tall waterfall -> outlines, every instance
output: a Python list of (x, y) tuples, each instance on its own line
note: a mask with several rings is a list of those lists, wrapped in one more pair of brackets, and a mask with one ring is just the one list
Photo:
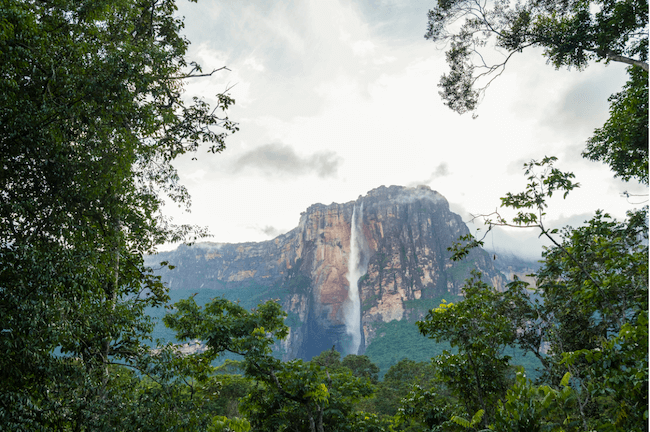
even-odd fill
[(367, 247), (362, 227), (363, 219), (363, 204), (361, 204), (358, 215), (356, 205), (354, 207), (351, 224), (350, 249), (347, 278), (349, 283), (349, 287), (348, 298), (344, 305), (344, 320), (346, 328), (346, 334), (348, 337), (344, 344), (345, 354), (358, 354), (361, 342), (361, 308), (359, 292), (358, 281), (367, 271), (368, 261)]

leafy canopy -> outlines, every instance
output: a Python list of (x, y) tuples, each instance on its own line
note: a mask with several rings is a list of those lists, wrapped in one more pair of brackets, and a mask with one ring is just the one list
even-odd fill
[[(545, 158), (540, 162), (533, 161), (525, 166), (529, 182), (524, 192), (506, 194), (501, 205), (520, 210), (511, 222), (496, 212), (485, 217), (489, 227), (504, 226), (539, 229), (554, 245), (545, 249), (541, 269), (535, 273), (538, 288), (529, 294), (521, 281), (510, 283), (504, 293), (498, 293), (484, 285), (480, 312), (468, 309), (477, 297), (476, 281), (468, 281), (465, 290), (466, 299), (452, 306), (443, 305), (433, 310), (419, 326), (428, 335), (447, 340), (460, 346), (458, 355), (439, 356), (435, 360), (441, 367), (437, 374), (449, 374), (448, 385), (461, 401), (471, 401), (480, 395), (484, 374), (448, 373), (462, 364), (456, 357), (476, 349), (475, 358), (484, 353), (490, 359), (497, 359), (495, 350), (504, 342), (488, 339), (494, 332), (494, 324), (502, 320), (505, 327), (497, 333), (502, 337), (508, 334), (523, 348), (540, 359), (544, 369), (538, 387), (520, 376), (505, 394), (495, 389), (488, 393), (499, 403), (487, 405), (472, 404), (456, 424), (472, 424), (467, 418), (483, 410), (482, 417), (496, 430), (558, 430), (564, 425), (570, 430), (638, 431), (647, 422), (648, 242), (648, 207), (629, 212), (625, 221), (619, 222), (600, 210), (581, 227), (550, 230), (544, 224), (547, 199), (557, 192), (566, 194), (577, 186), (571, 173), (564, 173), (554, 167), (556, 158)], [(470, 248), (482, 246), (482, 240), (470, 236), (451, 249), (456, 259), (462, 259)], [(507, 368), (495, 377), (506, 378)], [(490, 295), (498, 302), (485, 300)], [(474, 387), (480, 390), (473, 393), (468, 390)]]
[(160, 213), (165, 197), (183, 206), (191, 203), (172, 164), (173, 159), (206, 143), (212, 153), (223, 150), (226, 136), (238, 128), (222, 112), (234, 101), (226, 95), (219, 95), (216, 108), (199, 99), (183, 100), (183, 81), (200, 74), (200, 67), (184, 59), (189, 42), (179, 34), (184, 23), (174, 16), (176, 6), (173, 0), (142, 1), (120, 0), (0, 0), (0, 268), (0, 423), (11, 429), (101, 430), (108, 427), (145, 430), (154, 424), (130, 423), (125, 412), (146, 409), (158, 415), (159, 422), (192, 422), (192, 408), (169, 407), (169, 397), (155, 401), (147, 396), (152, 389), (114, 365), (140, 369), (157, 377), (159, 383), (184, 401), (183, 391), (168, 374), (169, 368), (160, 366), (155, 372), (155, 359), (143, 344), (152, 327), (143, 310), (147, 306), (158, 306), (167, 301), (166, 288), (143, 262), (143, 257), (163, 242), (189, 239), (202, 231), (186, 226), (174, 227)]
[(339, 353), (333, 350), (326, 351), (306, 364), (301, 360), (282, 361), (272, 356), (272, 346), (287, 336), (289, 330), (283, 322), (287, 315), (275, 301), (268, 301), (249, 312), (237, 304), (221, 298), (216, 299), (201, 308), (191, 298), (176, 303), (174, 313), (165, 316), (165, 323), (176, 331), (178, 339), (199, 339), (205, 341), (209, 350), (204, 354), (211, 359), (224, 351), (242, 355), (245, 376), (256, 383), (247, 396), (241, 400), (240, 411), (245, 414), (253, 429), (262, 431), (295, 430), (316, 432), (352, 430), (360, 430), (354, 426), (371, 420), (354, 412), (354, 404), (372, 394), (373, 388), (370, 379), (376, 368), (363, 356), (356, 356), (342, 363), (355, 367), (354, 373), (347, 367), (342, 365)]

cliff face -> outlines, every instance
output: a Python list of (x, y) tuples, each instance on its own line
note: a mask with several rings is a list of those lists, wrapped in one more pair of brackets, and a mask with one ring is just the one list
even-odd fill
[(302, 214), (297, 228), (270, 241), (255, 243), (229, 244), (206, 243), (181, 248), (164, 256), (178, 268), (163, 275), (172, 288), (207, 288), (265, 292), (269, 298), (279, 298), (289, 315), (287, 322), (291, 327), (290, 336), (281, 344), (285, 358), (310, 358), (333, 346), (343, 353), (362, 353), (375, 336), (375, 326), (380, 322), (406, 319), (413, 321), (423, 316), (425, 309), (416, 305), (445, 294), (462, 295), (461, 287), (472, 269), (480, 270), (495, 287), (502, 288), (505, 281), (484, 251), (474, 250), (468, 259), (458, 263), (450, 261), (447, 249), (458, 237), (469, 232), (459, 216), (451, 212), (445, 198), (427, 187), (410, 188), (382, 186), (346, 204), (312, 205)]

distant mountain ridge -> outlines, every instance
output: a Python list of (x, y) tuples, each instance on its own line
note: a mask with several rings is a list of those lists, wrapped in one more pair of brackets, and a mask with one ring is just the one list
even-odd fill
[(435, 298), (462, 295), (462, 285), (473, 269), (481, 271), (485, 280), (502, 290), (506, 282), (505, 276), (495, 268), (490, 255), (479, 249), (472, 251), (467, 259), (460, 262), (452, 262), (447, 248), (462, 235), (470, 232), (459, 216), (450, 211), (447, 199), (427, 186), (412, 188), (397, 186), (380, 186), (354, 201), (341, 204), (314, 204), (301, 214), (297, 228), (268, 241), (232, 244), (222, 243), (199, 243), (149, 257), (148, 262), (168, 261), (177, 268), (160, 272), (172, 290), (215, 289), (215, 296), (228, 292), (231, 297), (237, 293), (258, 299), (277, 298), (288, 313), (287, 323), (292, 329), (281, 347), (284, 359), (297, 358), (308, 359), (333, 346), (342, 353), (362, 354), (375, 338), (382, 336), (377, 331), (383, 324), (396, 320), (414, 321), (423, 317)]

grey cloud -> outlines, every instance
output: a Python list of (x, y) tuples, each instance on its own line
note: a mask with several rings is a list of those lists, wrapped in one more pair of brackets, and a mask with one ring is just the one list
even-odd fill
[(449, 175), (449, 171), (448, 166), (446, 162), (441, 162), (436, 168), (430, 177), (430, 181), (431, 181), (437, 178), (442, 177)]
[(472, 217), (469, 211), (461, 204), (457, 202), (455, 202), (449, 201), (450, 210), (454, 213), (458, 214), (463, 220), (466, 223), (471, 220)]
[(317, 152), (307, 156), (301, 156), (290, 146), (278, 143), (273, 143), (260, 146), (245, 153), (236, 160), (233, 167), (236, 173), (248, 168), (256, 170), (269, 177), (282, 175), (299, 176), (314, 174), (322, 178), (335, 177), (342, 160), (334, 151), (325, 151)]
[(559, 131), (566, 136), (574, 136), (581, 151), (586, 139), (592, 135), (595, 127), (601, 127), (607, 118), (609, 105), (608, 98), (611, 94), (620, 91), (622, 74), (618, 68), (611, 67), (587, 76), (564, 93), (558, 103), (548, 110), (543, 121), (549, 127), (554, 130)]
[(602, 86), (593, 81), (587, 81), (578, 84), (572, 88), (564, 95), (564, 99), (559, 107), (558, 114), (560, 119), (564, 119), (572, 125), (586, 118), (592, 118), (603, 113), (603, 108), (607, 109), (607, 99), (609, 96), (609, 92), (603, 91)]
[(267, 225), (261, 228), (254, 228), (258, 231), (272, 238), (274, 238), (285, 232), (269, 225)]
[(427, 179), (422, 181), (413, 182), (408, 185), (410, 187), (415, 187), (419, 185), (426, 185), (434, 181), (435, 179), (447, 176), (450, 174), (447, 163), (445, 162), (441, 162)]
[(546, 228), (562, 228), (568, 226), (575, 228), (584, 225), (586, 221), (592, 218), (594, 214), (590, 212), (584, 212), (586, 213), (577, 214), (568, 216), (562, 215), (554, 219), (551, 219), (545, 222)]
[(427, 14), (431, 6), (431, 2), (424, 0), (355, 0), (354, 2), (367, 21), (372, 27), (374, 32), (386, 38), (408, 41), (420, 39), (423, 37), (427, 24)]
[(483, 241), (485, 249), (498, 255), (511, 255), (529, 261), (535, 261), (540, 260), (543, 247), (552, 244), (547, 239), (539, 236), (539, 231), (532, 228), (522, 228), (515, 231), (507, 231), (499, 227), (495, 227), (486, 237)]

